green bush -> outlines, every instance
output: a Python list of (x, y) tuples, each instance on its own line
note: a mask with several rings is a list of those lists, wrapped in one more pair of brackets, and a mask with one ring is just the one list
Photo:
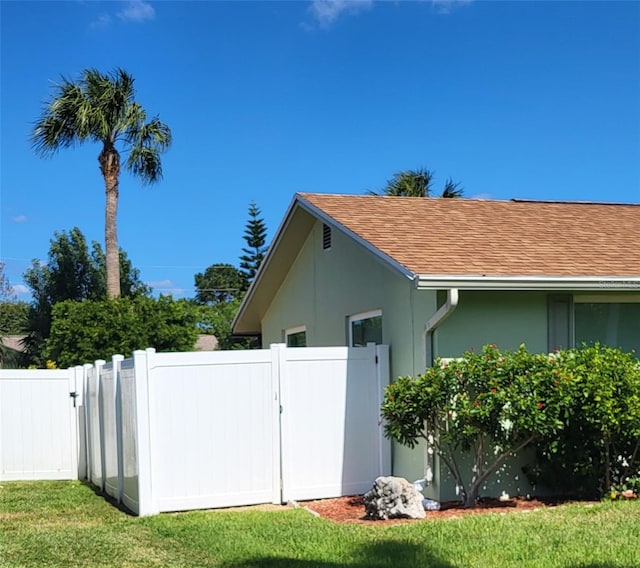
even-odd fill
[(163, 295), (158, 299), (142, 296), (134, 298), (124, 297), (98, 301), (87, 300), (79, 302), (69, 300), (58, 303), (53, 307), (51, 333), (46, 346), (47, 358), (55, 362), (59, 368), (85, 363), (91, 363), (98, 359), (108, 359), (116, 353), (129, 357), (134, 350), (152, 347), (159, 351), (188, 351), (193, 349), (198, 336), (196, 307), (185, 300), (174, 300)]
[[(447, 362), (439, 361), (419, 377), (401, 377), (387, 388), (381, 410), (387, 435), (412, 448), (422, 438), (433, 447), (456, 481), (467, 507), (475, 504), (481, 486), (509, 456), (535, 443), (538, 451), (538, 462), (526, 470), (529, 479), (562, 493), (585, 497), (595, 497), (635, 488), (640, 474), (640, 362), (633, 354), (596, 344), (549, 355), (530, 354), (522, 345), (516, 352), (502, 352), (495, 346), (485, 346), (481, 353), (465, 353), (462, 358)], [(472, 452), (473, 460), (471, 471), (462, 473), (455, 458), (459, 451)]]
[(640, 475), (640, 361), (631, 353), (597, 344), (590, 346), (559, 352), (558, 359), (562, 374), (571, 378), (571, 411), (566, 422), (566, 426), (559, 437), (544, 440), (538, 446), (539, 460), (537, 475), (539, 481), (559, 492), (580, 497), (594, 498), (609, 494), (613, 488), (627, 488), (632, 480)]
[[(563, 427), (570, 408), (569, 381), (558, 380), (558, 359), (554, 356), (530, 354), (523, 345), (515, 352), (500, 351), (496, 345), (484, 347), (481, 353), (465, 353), (462, 358), (448, 362), (438, 361), (422, 375), (415, 377), (401, 377), (387, 388), (381, 410), (387, 435), (412, 448), (421, 437), (430, 444), (446, 465), (456, 482), (467, 507), (475, 506), (481, 486), (509, 457), (537, 440), (556, 436)], [(473, 452), (472, 472), (461, 472), (455, 456), (460, 450)]]

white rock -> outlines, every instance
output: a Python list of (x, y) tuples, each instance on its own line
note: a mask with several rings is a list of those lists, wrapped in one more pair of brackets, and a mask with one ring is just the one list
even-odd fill
[(373, 519), (411, 518), (418, 519), (424, 518), (426, 514), (422, 502), (424, 497), (410, 482), (403, 478), (390, 476), (386, 477), (378, 477), (370, 491), (363, 496), (367, 517)]

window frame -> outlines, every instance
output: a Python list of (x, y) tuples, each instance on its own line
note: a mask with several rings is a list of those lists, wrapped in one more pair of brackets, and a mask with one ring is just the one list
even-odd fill
[(382, 318), (382, 309), (376, 309), (363, 312), (353, 314), (348, 317), (348, 347), (354, 347), (353, 328), (353, 323), (364, 320), (371, 319), (378, 317)]
[(285, 329), (284, 332), (284, 342), (287, 347), (296, 348), (301, 346), (289, 346), (289, 337), (292, 336), (303, 333), (305, 334), (305, 343), (304, 347), (308, 346), (307, 345), (307, 329), (306, 325), (300, 325), (302, 326), (297, 326)]
[(550, 351), (554, 350), (557, 346), (553, 345), (558, 336), (557, 330), (554, 326), (554, 319), (558, 314), (558, 306), (564, 303), (568, 313), (568, 330), (565, 330), (568, 335), (569, 341), (569, 348), (576, 348), (576, 323), (575, 318), (576, 312), (575, 308), (576, 304), (640, 304), (640, 294), (635, 293), (605, 294), (574, 293), (565, 295), (555, 294), (549, 295), (548, 300), (549, 304), (548, 317), (548, 346)]

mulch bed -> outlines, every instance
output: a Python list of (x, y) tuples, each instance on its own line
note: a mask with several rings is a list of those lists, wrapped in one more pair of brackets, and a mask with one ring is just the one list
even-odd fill
[(429, 520), (459, 518), (465, 515), (495, 513), (503, 514), (514, 511), (529, 511), (556, 506), (568, 502), (555, 499), (513, 498), (505, 500), (495, 499), (481, 499), (475, 509), (463, 509), (458, 501), (441, 503), (441, 509), (437, 511), (427, 511), (426, 519), (422, 520), (408, 519), (396, 519), (383, 521), (377, 520), (370, 520), (365, 518), (365, 508), (362, 496), (357, 495), (330, 499), (300, 502), (299, 505), (324, 518), (340, 523), (375, 524), (396, 524), (424, 522)]

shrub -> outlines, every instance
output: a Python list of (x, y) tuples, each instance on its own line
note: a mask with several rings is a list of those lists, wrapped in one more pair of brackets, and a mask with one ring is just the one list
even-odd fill
[(169, 297), (162, 296), (158, 299), (146, 297), (129, 298), (125, 297), (99, 301), (86, 300), (79, 302), (69, 300), (58, 303), (53, 307), (51, 332), (46, 349), (47, 357), (56, 363), (59, 368), (110, 358), (114, 354), (131, 355), (134, 350), (153, 347), (159, 351), (187, 351), (193, 349), (198, 336), (196, 308), (185, 300), (174, 300)]
[[(381, 410), (387, 436), (413, 448), (421, 437), (430, 444), (446, 465), (461, 491), (465, 507), (475, 506), (481, 486), (509, 457), (537, 440), (553, 438), (563, 428), (570, 406), (570, 380), (559, 372), (558, 358), (554, 356), (530, 354), (523, 345), (515, 352), (503, 352), (494, 345), (484, 347), (481, 353), (465, 353), (462, 358), (448, 362), (438, 361), (422, 375), (415, 377), (401, 377), (387, 388)], [(464, 477), (456, 460), (458, 450), (471, 451), (474, 459), (471, 473)]]
[(565, 427), (559, 437), (543, 440), (538, 449), (540, 458), (538, 479), (558, 491), (582, 497), (592, 498), (610, 494), (612, 489), (626, 488), (630, 481), (640, 475), (640, 363), (634, 354), (597, 344), (558, 353), (558, 363), (562, 374), (571, 377), (571, 408)]

